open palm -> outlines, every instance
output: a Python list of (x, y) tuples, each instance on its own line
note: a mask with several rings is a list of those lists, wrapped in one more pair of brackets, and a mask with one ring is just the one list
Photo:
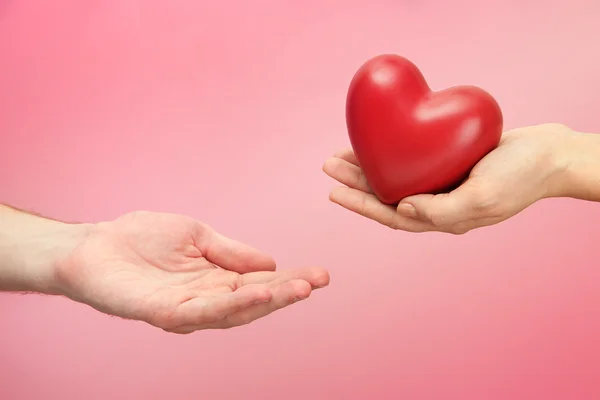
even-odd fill
[(144, 321), (170, 332), (189, 333), (201, 329), (229, 328), (249, 323), (276, 310), (308, 297), (313, 289), (325, 286), (329, 283), (329, 274), (321, 268), (306, 268), (277, 272), (272, 258), (246, 245), (222, 236), (206, 225), (191, 218), (179, 215), (145, 212), (134, 212), (112, 221), (94, 225), (85, 239), (57, 268), (58, 279), (62, 290), (69, 298), (89, 305), (102, 312), (120, 317)]

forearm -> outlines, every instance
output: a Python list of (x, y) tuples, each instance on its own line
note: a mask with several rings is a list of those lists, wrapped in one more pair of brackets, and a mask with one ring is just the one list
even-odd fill
[(36, 292), (50, 294), (60, 294), (55, 284), (55, 267), (60, 260), (68, 255), (86, 232), (85, 225), (74, 225), (48, 219), (23, 212), (0, 204), (0, 291), (19, 291)]
[(558, 197), (568, 197), (585, 200), (600, 202), (600, 135), (587, 133), (572, 132), (565, 141), (562, 148), (557, 149), (562, 155), (562, 170), (556, 192)]

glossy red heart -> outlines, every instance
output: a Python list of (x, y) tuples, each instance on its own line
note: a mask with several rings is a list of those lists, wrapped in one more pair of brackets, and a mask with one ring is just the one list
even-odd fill
[(354, 76), (348, 91), (346, 106), (346, 117), (348, 132), (353, 149), (365, 176), (377, 197), (385, 204), (395, 204), (407, 196), (425, 193), (440, 193), (459, 185), (467, 176), (476, 163), (499, 144), (503, 126), (503, 118), (499, 105), (489, 93), (475, 86), (457, 86), (435, 92), (430, 89), (419, 69), (411, 61), (396, 55), (380, 55), (364, 63)]

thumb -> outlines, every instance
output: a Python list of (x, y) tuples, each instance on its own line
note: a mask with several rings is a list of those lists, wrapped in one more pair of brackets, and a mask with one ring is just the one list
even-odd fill
[(434, 195), (430, 194), (421, 194), (408, 197), (402, 200), (398, 205), (397, 210), (401, 215), (425, 222), (437, 227), (446, 226), (450, 226), (464, 222), (477, 217), (477, 202), (474, 200), (478, 198), (477, 192), (472, 185), (466, 183), (452, 192)]
[(218, 233), (207, 227), (203, 227), (197, 236), (196, 242), (201, 252), (208, 261), (222, 268), (242, 274), (245, 273), (259, 271), (274, 271), (277, 267), (272, 257), (246, 244), (235, 240)]

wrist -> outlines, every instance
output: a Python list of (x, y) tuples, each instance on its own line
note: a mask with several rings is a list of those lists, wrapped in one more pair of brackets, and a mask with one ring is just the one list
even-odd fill
[(557, 172), (553, 184), (552, 192), (550, 197), (567, 197), (585, 200), (600, 201), (600, 135), (579, 132), (572, 130), (563, 133), (563, 138), (558, 147), (554, 151), (554, 164)]
[(56, 295), (62, 295), (61, 287), (57, 279), (57, 267), (87, 236), (90, 229), (90, 224), (70, 224), (47, 219), (15, 210), (0, 206), (0, 290), (35, 292)]
[(29, 281), (38, 285), (31, 289), (41, 293), (57, 295), (68, 295), (63, 290), (62, 280), (60, 280), (59, 267), (69, 256), (88, 236), (92, 226), (91, 224), (75, 224), (59, 223), (53, 231), (47, 233), (35, 242), (31, 242), (31, 248), (37, 250), (37, 254), (31, 259), (31, 263), (30, 270), (32, 275), (28, 277)]
[(545, 193), (543, 197), (548, 198), (561, 197), (565, 198), (569, 172), (572, 161), (572, 153), (571, 149), (573, 140), (579, 133), (563, 125), (557, 124), (548, 124), (548, 129), (544, 134), (548, 137), (551, 144), (547, 149), (547, 167), (550, 172)]

